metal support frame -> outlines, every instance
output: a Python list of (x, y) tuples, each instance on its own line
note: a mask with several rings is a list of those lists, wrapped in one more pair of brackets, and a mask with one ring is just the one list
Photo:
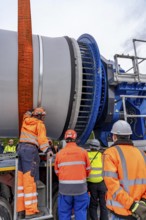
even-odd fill
[(16, 156), (15, 161), (15, 180), (14, 195), (14, 207), (13, 220), (17, 220), (17, 209), (16, 211), (17, 207), (17, 196), (18, 182), (18, 156)]
[[(48, 211), (49, 214), (39, 217), (33, 218), (33, 220), (43, 220), (53, 218), (52, 211), (52, 158), (53, 160), (52, 156), (50, 159), (47, 155), (46, 168), (46, 207)], [(47, 154), (41, 153), (38, 154), (41, 155), (45, 155)], [(50, 182), (49, 180), (50, 178)]]
[[(133, 43), (134, 51), (135, 56), (125, 55), (123, 55), (115, 54), (114, 58), (115, 62), (115, 66), (114, 81), (117, 82), (125, 82), (123, 81), (130, 82), (145, 82), (146, 80), (146, 76), (145, 74), (141, 74), (139, 70), (139, 64), (146, 60), (146, 58), (142, 57), (138, 57), (137, 54), (136, 45), (136, 41), (146, 43), (146, 41), (144, 40), (133, 39)], [(118, 62), (118, 58), (122, 58), (131, 59), (132, 61), (132, 67), (130, 68), (125, 72), (120, 72), (120, 68)], [(131, 73), (128, 71), (132, 70), (133, 68), (134, 73)]]
[[(47, 203), (47, 208), (49, 208), (50, 215), (52, 215), (52, 157), (49, 159), (47, 155), (47, 172), (46, 176), (47, 180), (47, 185), (46, 183), (47, 191), (46, 189), (47, 193), (47, 198), (46, 205)], [(50, 177), (50, 184), (49, 181), (49, 175)], [(49, 171), (49, 166), (50, 168), (50, 174)], [(48, 198), (48, 194), (50, 197), (51, 198)], [(50, 201), (49, 203), (48, 205), (48, 201)], [(50, 190), (50, 194), (49, 192)]]
[(17, 210), (16, 212), (17, 204), (17, 190), (18, 186), (17, 188), (18, 182), (18, 155), (16, 154), (8, 154), (4, 155), (3, 153), (2, 158), (2, 160), (9, 160), (14, 159), (15, 161), (15, 178), (14, 193), (14, 205), (13, 216), (13, 220), (17, 220)]
[(38, 94), (38, 103), (37, 101), (38, 106), (41, 106), (42, 104), (42, 97), (43, 83), (43, 46), (42, 37), (40, 36), (38, 36), (39, 44), (39, 79)]
[[(33, 220), (40, 220), (53, 218), (52, 211), (52, 158), (48, 158), (48, 156), (47, 155), (46, 168), (46, 206), (48, 213), (49, 214), (39, 217), (33, 218)], [(15, 159), (15, 178), (14, 195), (14, 205), (13, 216), (13, 220), (17, 220), (17, 197), (18, 179), (18, 155), (14, 154), (16, 155), (4, 155), (3, 160)], [(42, 153), (38, 155), (44, 155), (44, 153)]]
[(146, 117), (146, 115), (131, 115), (127, 114), (126, 106), (125, 99), (126, 98), (141, 98), (146, 99), (146, 96), (140, 96), (136, 95), (138, 96), (134, 95), (120, 95), (120, 96), (122, 99), (123, 106), (124, 116), (125, 121), (127, 121), (128, 116), (129, 117), (133, 118), (140, 117), (138, 118)]
[[(135, 56), (136, 59), (135, 60), (136, 67), (138, 75), (138, 77), (140, 76), (139, 67), (140, 62), (138, 62), (138, 58), (139, 60), (140, 58), (142, 63), (145, 59), (146, 60), (145, 58), (141, 58), (137, 56), (136, 43), (137, 42), (141, 42), (146, 43), (146, 40), (133, 39), (133, 44)], [(139, 79), (140, 79), (141, 78), (139, 78)]]

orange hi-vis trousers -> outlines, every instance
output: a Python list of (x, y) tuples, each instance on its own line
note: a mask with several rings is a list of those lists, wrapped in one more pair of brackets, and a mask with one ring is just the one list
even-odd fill
[(17, 199), (17, 212), (24, 211), (26, 215), (30, 215), (39, 212), (38, 210), (37, 203), (38, 205), (37, 196), (36, 181), (38, 177), (39, 168), (39, 164), (40, 160), (37, 147), (36, 147), (33, 145), (26, 143), (20, 143), (18, 147), (18, 154), (19, 158), (18, 167), (18, 189), (17, 194), (18, 192)]

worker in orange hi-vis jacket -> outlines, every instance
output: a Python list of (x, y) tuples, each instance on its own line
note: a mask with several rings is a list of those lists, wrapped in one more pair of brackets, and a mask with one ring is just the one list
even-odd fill
[(123, 120), (118, 120), (113, 126), (111, 131), (114, 144), (104, 152), (103, 175), (105, 183), (107, 187), (106, 202), (107, 207), (111, 212), (111, 220), (126, 220), (124, 219), (134, 220), (138, 219), (142, 220), (146, 220), (146, 157), (145, 153), (133, 145), (133, 143), (130, 138), (132, 134), (132, 130), (130, 124)]
[(18, 219), (24, 219), (22, 218), (29, 219), (36, 218), (41, 216), (45, 214), (44, 213), (39, 211), (37, 205), (38, 205), (37, 198), (37, 194), (36, 183), (38, 179), (39, 165), (40, 158), (39, 157), (38, 149), (45, 153), (47, 153), (49, 157), (53, 154), (50, 147), (48, 143), (48, 139), (46, 136), (46, 129), (43, 121), (46, 114), (45, 110), (41, 107), (39, 107), (31, 111), (29, 111), (24, 114), (19, 143), (17, 151), (18, 153), (19, 158), (18, 167), (18, 192), (17, 205)]
[(56, 155), (55, 164), (55, 171), (58, 176), (59, 180), (59, 187), (58, 208), (59, 220), (69, 220), (71, 219), (72, 211), (73, 210), (75, 215), (75, 219), (78, 220), (86, 220), (87, 216), (87, 208), (89, 204), (89, 197), (87, 191), (87, 187), (86, 178), (89, 176), (90, 172), (90, 162), (88, 156), (87, 151), (80, 147), (75, 143), (77, 137), (77, 133), (73, 130), (67, 130), (65, 134), (65, 139), (67, 143), (65, 147), (59, 151)]

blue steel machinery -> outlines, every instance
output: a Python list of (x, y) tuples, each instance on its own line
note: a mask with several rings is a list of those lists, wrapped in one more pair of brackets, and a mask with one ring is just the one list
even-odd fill
[[(110, 139), (110, 131), (113, 123), (119, 119), (124, 119), (130, 122), (133, 132), (132, 138), (140, 144), (146, 140), (146, 75), (139, 72), (139, 63), (143, 62), (146, 58), (138, 57), (135, 45), (137, 40), (133, 40), (134, 46), (135, 56), (114, 55), (115, 61), (109, 61), (101, 56), (96, 42), (93, 37), (88, 34), (84, 34), (76, 40), (72, 38), (66, 37), (51, 38), (42, 36), (33, 35), (33, 58), (34, 62), (33, 67), (33, 103), (34, 107), (42, 105), (48, 113), (45, 122), (47, 126), (47, 133), (51, 138), (62, 141), (64, 132), (68, 127), (76, 130), (78, 134), (78, 144), (84, 144), (93, 130), (96, 138), (99, 138), (103, 145), (107, 146)], [(18, 56), (17, 33), (12, 31), (0, 30), (0, 101), (1, 105), (0, 110), (0, 137), (18, 137), (18, 78), (17, 74), (18, 70)], [(132, 60), (133, 74), (125, 72), (120, 66), (118, 62), (118, 58), (127, 58)]]

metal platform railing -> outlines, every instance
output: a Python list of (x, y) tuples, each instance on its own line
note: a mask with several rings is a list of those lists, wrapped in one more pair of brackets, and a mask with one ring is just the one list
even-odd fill
[(136, 95), (138, 96), (134, 95), (120, 95), (120, 96), (122, 99), (123, 108), (124, 116), (124, 118), (126, 122), (128, 117), (132, 118), (136, 118), (140, 117), (138, 118), (146, 117), (146, 115), (136, 115), (132, 114), (131, 116), (131, 114), (127, 114), (126, 103), (126, 98), (135, 98), (146, 99), (146, 96), (140, 96)]
[[(47, 157), (46, 166), (46, 207), (44, 208), (47, 208), (41, 211), (44, 211), (45, 215), (40, 217), (33, 218), (32, 220), (40, 220), (51, 219), (53, 218), (52, 211), (52, 157), (50, 158)], [(43, 153), (39, 153), (39, 155), (46, 155)], [(25, 220), (24, 218), (23, 220)]]
[[(146, 82), (146, 74), (142, 73), (140, 73), (139, 68), (139, 64), (146, 60), (146, 57), (141, 57), (137, 56), (136, 42), (139, 42), (146, 43), (146, 40), (142, 40), (134, 39), (133, 40), (134, 56), (127, 55), (121, 54), (123, 55), (115, 54), (114, 58), (115, 62), (114, 83), (115, 82), (131, 82), (129, 83), (136, 82)], [(125, 72), (120, 73), (122, 72), (119, 70), (121, 70), (120, 66), (118, 62), (118, 58), (129, 59), (131, 59), (132, 63), (132, 67), (130, 68)], [(133, 73), (128, 72), (131, 70), (132, 70), (133, 68)]]
[[(45, 215), (40, 217), (33, 218), (33, 220), (40, 220), (53, 218), (52, 211), (52, 158), (48, 158), (47, 156), (46, 167), (46, 205), (45, 210), (41, 210), (44, 211)], [(0, 160), (4, 161), (7, 160), (15, 160), (15, 163), (14, 161), (13, 166), (15, 166), (15, 178), (14, 195), (14, 203), (13, 216), (13, 220), (17, 220), (17, 208), (16, 210), (17, 204), (17, 197), (18, 179), (18, 155), (13, 153), (14, 154), (4, 154), (0, 155)], [(45, 155), (44, 153), (40, 153), (39, 155)], [(23, 220), (25, 220), (24, 218)]]
[(17, 181), (18, 177), (18, 155), (15, 153), (10, 154), (8, 153), (6, 154), (1, 154), (0, 156), (0, 160), (4, 161), (7, 160), (5, 161), (9, 160), (12, 161), (10, 160), (14, 160), (15, 172), (15, 179), (14, 194), (14, 205), (13, 216), (13, 220), (17, 220), (17, 215), (16, 211), (17, 203), (17, 184), (18, 186), (17, 182), (19, 181)]
[[(48, 157), (47, 155), (46, 168), (46, 208), (48, 211), (45, 215), (40, 217), (34, 218), (32, 219), (35, 220), (41, 220), (46, 219), (53, 218), (52, 211), (52, 163), (53, 157), (49, 158)], [(41, 153), (38, 154), (41, 155), (45, 155), (47, 154)]]

